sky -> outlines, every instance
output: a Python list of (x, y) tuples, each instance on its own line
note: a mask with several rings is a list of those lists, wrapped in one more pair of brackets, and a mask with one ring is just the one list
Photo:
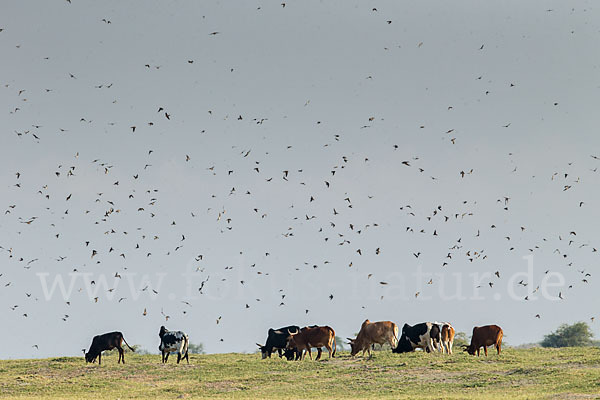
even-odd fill
[(20, 343), (1, 350), (0, 358), (79, 356), (95, 334), (121, 330), (127, 342), (157, 353), (160, 326), (184, 331), (208, 353), (252, 352), (265, 341), (268, 329), (291, 325), (330, 325), (341, 338), (355, 335), (365, 319), (395, 321), (399, 326), (427, 321), (450, 321), (458, 332), (470, 333), (474, 325), (499, 324), (507, 344), (535, 343), (563, 323), (585, 321), (600, 338), (598, 287), (599, 158), (600, 50), (598, 10), (592, 2), (481, 2), (309, 1), (245, 2), (7, 0), (0, 3), (0, 125), (3, 139), (0, 148), (0, 312), (4, 325), (0, 340)]

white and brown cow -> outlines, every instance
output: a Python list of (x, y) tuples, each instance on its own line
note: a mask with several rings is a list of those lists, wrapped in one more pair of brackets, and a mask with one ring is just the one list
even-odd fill
[(385, 321), (371, 322), (367, 319), (363, 323), (359, 332), (355, 339), (347, 338), (351, 347), (351, 356), (354, 356), (361, 351), (363, 352), (363, 358), (366, 351), (368, 351), (370, 357), (372, 356), (371, 351), (371, 347), (374, 343), (383, 344), (388, 342), (393, 349), (397, 346), (398, 338), (398, 328), (396, 324), (390, 321)]
[(182, 331), (169, 331), (163, 326), (160, 327), (159, 337), (161, 338), (161, 342), (159, 346), (159, 350), (162, 355), (162, 363), (167, 363), (170, 352), (177, 352), (178, 356), (177, 363), (179, 363), (182, 358), (185, 358), (189, 365), (188, 347), (189, 343), (189, 337)]
[(447, 322), (442, 325), (441, 332), (441, 347), (442, 345), (441, 351), (442, 353), (446, 352), (448, 354), (452, 354), (452, 350), (455, 333), (455, 330), (450, 323)]

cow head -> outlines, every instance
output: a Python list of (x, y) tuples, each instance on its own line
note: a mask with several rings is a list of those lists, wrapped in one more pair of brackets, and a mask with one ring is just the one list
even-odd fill
[(348, 339), (348, 343), (351, 347), (351, 356), (354, 356), (361, 350), (356, 343), (356, 338), (354, 339), (350, 338), (346, 338)]
[(287, 343), (286, 348), (289, 349), (297, 348), (299, 346), (296, 344), (295, 337), (298, 333), (298, 331), (294, 332), (292, 332), (288, 330), (289, 334), (289, 335), (287, 338)]
[(256, 343), (261, 352), (262, 358), (263, 359), (265, 359), (271, 355), (269, 351), (268, 351), (266, 346), (261, 345), (257, 343)]
[(398, 344), (396, 348), (391, 351), (394, 353), (399, 353), (410, 352), (414, 351), (414, 349), (408, 337), (404, 334), (402, 334), (402, 335), (398, 341)]
[(464, 351), (468, 352), (468, 354), (473, 355), (477, 354), (476, 353), (475, 345), (474, 347), (471, 343), (469, 346), (465, 345), (462, 345)]
[(162, 337), (169, 331), (165, 328), (167, 327), (161, 326), (159, 333), (159, 336), (162, 340)]
[(86, 352), (85, 349), (82, 349), (86, 362), (89, 363), (95, 362), (97, 355), (93, 355), (91, 351), (90, 352)]

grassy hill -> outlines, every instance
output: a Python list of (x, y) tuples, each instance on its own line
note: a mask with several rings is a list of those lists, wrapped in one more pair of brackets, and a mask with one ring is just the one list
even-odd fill
[(158, 355), (127, 355), (127, 365), (116, 365), (117, 359), (114, 355), (103, 357), (103, 365), (85, 364), (83, 357), (0, 361), (0, 398), (104, 398), (109, 399), (148, 398), (394, 398), (462, 399), (467, 398), (553, 399), (600, 398), (600, 349), (595, 348), (537, 349), (522, 350), (507, 349), (500, 356), (474, 357), (458, 352), (452, 356), (419, 352), (405, 355), (396, 355), (389, 352), (377, 352), (372, 359), (350, 358), (348, 353), (339, 353), (335, 360), (288, 362), (277, 358), (262, 360), (255, 354), (190, 355), (190, 365), (171, 363), (163, 366)]

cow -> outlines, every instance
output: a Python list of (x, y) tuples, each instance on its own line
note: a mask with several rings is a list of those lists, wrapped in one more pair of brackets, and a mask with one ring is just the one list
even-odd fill
[(499, 356), (501, 350), (501, 346), (503, 335), (503, 331), (498, 325), (486, 325), (488, 326), (474, 327), (472, 334), (470, 346), (463, 345), (463, 351), (467, 351), (471, 355), (480, 355), (480, 348), (483, 347), (486, 358), (487, 356), (487, 346), (494, 345)]
[(441, 340), (439, 341), (435, 338), (433, 339), (434, 347), (442, 353), (452, 354), (452, 350), (453, 342), (455, 334), (455, 330), (449, 322), (433, 322), (439, 327), (440, 331), (440, 336)]
[(452, 354), (453, 341), (455, 334), (455, 330), (450, 323), (443, 323), (441, 331), (441, 352), (444, 353), (444, 350), (448, 354)]
[(432, 352), (436, 350), (434, 346), (434, 340), (440, 342), (441, 342), (441, 332), (438, 324), (430, 322), (425, 322), (411, 326), (405, 323), (402, 329), (402, 334), (398, 341), (397, 347), (393, 349), (393, 353), (398, 353), (411, 352), (418, 348), (422, 348), (428, 352)]
[(398, 328), (396, 324), (390, 321), (385, 321), (371, 322), (367, 319), (363, 323), (359, 332), (355, 339), (347, 338), (351, 347), (351, 356), (354, 356), (361, 351), (363, 352), (363, 358), (366, 351), (369, 353), (369, 358), (372, 358), (371, 347), (376, 342), (381, 345), (385, 343), (389, 343), (393, 349), (397, 346), (398, 338)]
[(297, 348), (300, 354), (299, 360), (303, 360), (307, 351), (312, 361), (311, 347), (317, 347), (318, 354), (316, 360), (320, 359), (322, 352), (321, 347), (325, 347), (329, 353), (329, 358), (335, 357), (336, 347), (335, 332), (330, 326), (315, 326), (313, 327), (305, 327), (296, 333), (290, 333), (287, 344), (287, 348), (290, 349)]
[(181, 331), (169, 331), (163, 326), (160, 327), (159, 335), (161, 342), (159, 346), (159, 350), (162, 355), (162, 363), (167, 363), (170, 352), (177, 351), (178, 356), (177, 363), (178, 365), (182, 358), (186, 359), (186, 360), (189, 365), (189, 359), (188, 350), (189, 340), (188, 335)]
[(275, 330), (271, 328), (268, 332), (268, 336), (265, 345), (263, 346), (257, 343), (262, 355), (262, 359), (270, 358), (274, 350), (277, 350), (280, 358), (282, 355), (282, 350), (285, 350), (287, 346), (287, 339), (292, 332), (296, 332), (296, 333), (300, 331), (300, 327), (292, 325)]
[(103, 351), (117, 348), (119, 352), (118, 364), (122, 361), (124, 364), (124, 350), (122, 346), (123, 341), (131, 351), (135, 351), (132, 347), (127, 344), (121, 332), (116, 331), (114, 332), (107, 333), (100, 335), (94, 336), (88, 352), (84, 352), (86, 362), (90, 363), (95, 362), (97, 357), (99, 365), (101, 365), (101, 355)]

